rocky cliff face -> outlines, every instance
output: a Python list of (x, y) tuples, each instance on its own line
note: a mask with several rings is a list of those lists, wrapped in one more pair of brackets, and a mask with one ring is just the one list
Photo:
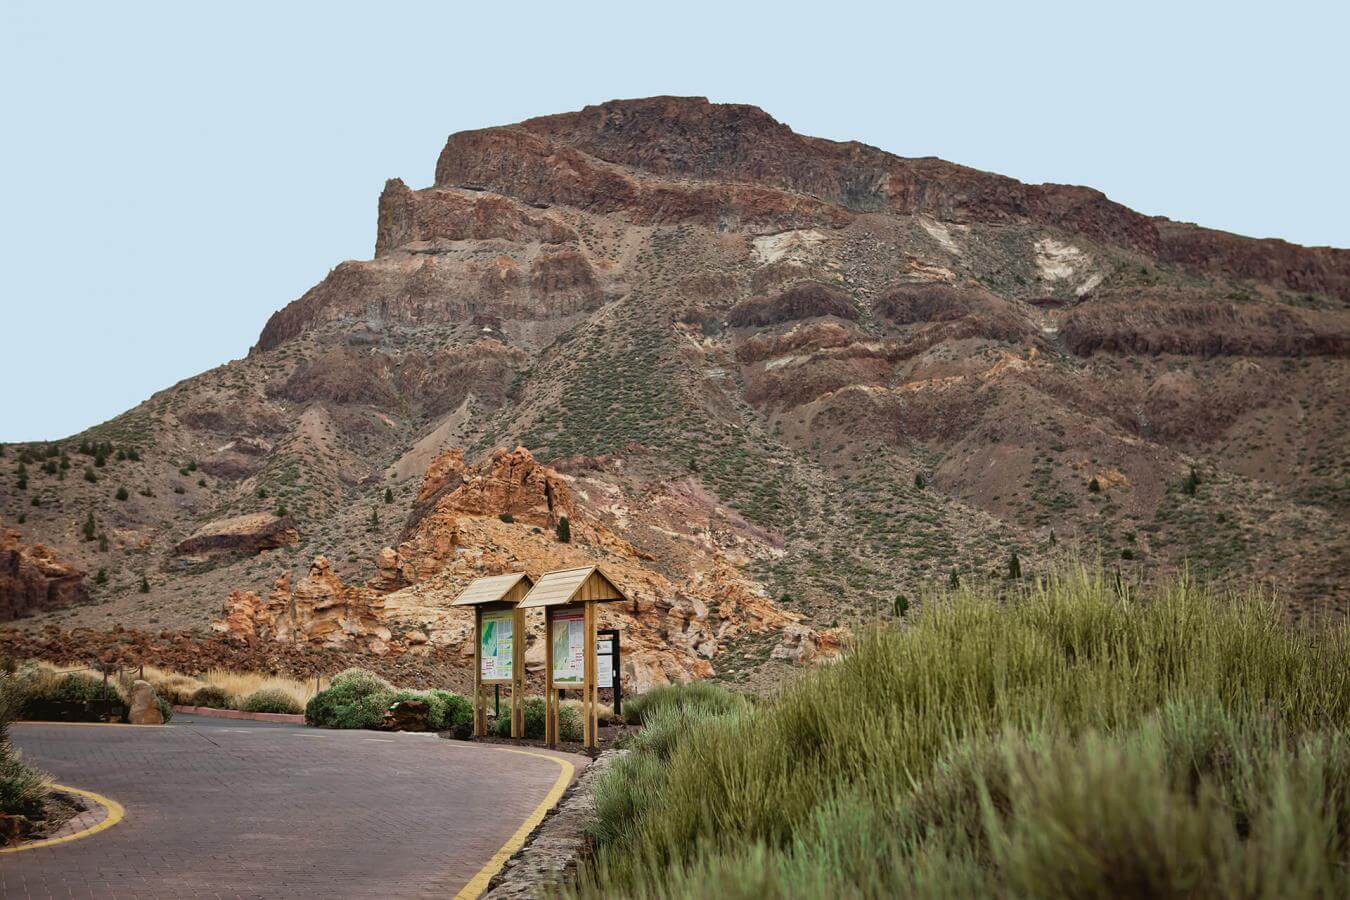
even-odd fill
[(40, 544), (24, 545), (21, 532), (0, 526), (0, 622), (62, 608), (85, 601), (88, 596), (84, 580), (85, 573), (59, 560), (53, 551)]
[[(110, 582), (60, 618), (61, 625), (189, 629), (219, 617), (233, 645), (462, 662), (466, 622), (445, 606), (468, 578), (522, 567), (534, 573), (600, 559), (634, 591), (635, 607), (610, 611), (634, 638), (635, 678), (777, 679), (779, 661), (830, 651), (837, 628), (872, 620), (950, 577), (996, 577), (1015, 551), (1027, 573), (1074, 547), (1138, 583), (1187, 566), (1211, 578), (1270, 583), (1293, 614), (1345, 612), (1350, 431), (1350, 253), (1230, 235), (1139, 214), (1086, 187), (1025, 184), (936, 159), (904, 159), (864, 145), (804, 137), (755, 108), (661, 96), (449, 136), (428, 188), (390, 180), (379, 198), (374, 258), (340, 263), (320, 284), (275, 313), (249, 356), (174, 386), (113, 421), (64, 441), (8, 449), (15, 471), (0, 483), (0, 509), (78, 568), (107, 568)], [(559, 515), (574, 523), (571, 545), (553, 537)], [(91, 510), (99, 541), (81, 535)]]

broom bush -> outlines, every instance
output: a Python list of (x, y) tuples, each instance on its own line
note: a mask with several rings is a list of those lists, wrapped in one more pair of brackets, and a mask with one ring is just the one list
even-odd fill
[(574, 896), (779, 898), (920, 896), (1241, 897), (1350, 896), (1350, 630), (1342, 623), (1303, 629), (1285, 622), (1267, 597), (1221, 593), (1182, 577), (1142, 599), (1120, 591), (1111, 575), (1077, 566), (1024, 586), (971, 583), (926, 599), (909, 627), (864, 631), (841, 661), (803, 675), (765, 703), (716, 710), (671, 702), (642, 713), (647, 728), (597, 788), (596, 853), (568, 890)]

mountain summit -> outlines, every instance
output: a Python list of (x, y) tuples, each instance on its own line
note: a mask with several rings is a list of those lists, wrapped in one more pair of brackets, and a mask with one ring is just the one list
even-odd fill
[[(1211, 578), (1269, 578), (1293, 612), (1344, 612), (1350, 393), (1350, 251), (1246, 238), (1137, 213), (1084, 186), (1031, 185), (933, 158), (905, 159), (863, 144), (801, 136), (756, 107), (660, 96), (450, 135), (426, 189), (391, 180), (380, 195), (373, 259), (340, 263), (322, 282), (272, 316), (248, 356), (166, 389), (122, 416), (59, 443), (7, 447), (26, 469), (0, 483), (4, 523), (81, 571), (106, 573), (84, 601), (23, 622), (188, 630), (219, 618), (226, 596), (235, 621), (304, 603), (346, 603), (372, 623), (361, 645), (412, 652), (398, 625), (450, 647), (462, 639), (433, 613), (461, 580), (498, 568), (575, 556), (652, 573), (624, 615), (643, 633), (644, 677), (757, 677), (769, 660), (810, 658), (837, 624), (871, 618), (930, 583), (1031, 573), (1067, 546), (1097, 554), (1129, 584), (1187, 565)], [(564, 547), (552, 535), (563, 493), (578, 536)]]

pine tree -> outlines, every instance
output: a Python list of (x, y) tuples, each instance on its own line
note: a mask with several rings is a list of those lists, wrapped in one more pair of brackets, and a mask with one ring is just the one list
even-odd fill
[(139, 589), (139, 593), (145, 594), (150, 592), (150, 587), (147, 576), (143, 573)]
[(279, 517), (286, 517), (288, 514), (288, 510), (285, 504), (281, 502), (278, 506), (276, 510), (276, 515)]
[(1019, 557), (1015, 549), (1011, 553), (1008, 565), (1008, 578), (1011, 580), (1020, 580), (1021, 576), (1021, 570)]
[(15, 484), (19, 490), (26, 490), (28, 486), (28, 478), (26, 465), (20, 461), (16, 470), (17, 479)]
[(1184, 493), (1190, 496), (1196, 496), (1198, 488), (1201, 482), (1196, 469), (1193, 465), (1189, 470), (1188, 474), (1182, 485)]
[(139, 461), (140, 458), (138, 450), (134, 448), (130, 448), (127, 452), (127, 458), (131, 461)]
[(561, 516), (556, 526), (556, 535), (558, 540), (563, 543), (570, 543), (570, 524), (567, 516)]
[(897, 618), (905, 616), (909, 608), (909, 600), (903, 595), (897, 595), (893, 602), (894, 613)]
[(916, 488), (921, 490), (926, 487), (926, 481), (922, 473), (916, 473), (914, 479), (914, 484)]
[(368, 521), (368, 530), (374, 531), (380, 527), (380, 520), (377, 507), (372, 505), (371, 514)]
[(129, 495), (127, 489), (123, 486), (119, 486), (115, 494), (115, 498), (119, 501), (124, 501), (128, 499)]
[(390, 504), (393, 502), (394, 498), (392, 490), (390, 487), (386, 487), (384, 494), (384, 501), (386, 504)]
[(85, 541), (91, 541), (95, 540), (97, 527), (94, 517), (93, 512), (89, 511), (83, 527), (83, 533)]
[(97, 585), (104, 585), (107, 583), (108, 579), (107, 573), (105, 568), (99, 568), (97, 572), (94, 580)]
[(1101, 493), (1101, 484), (1095, 476), (1088, 482), (1088, 489), (1090, 493)]
[(950, 572), (948, 581), (949, 587), (954, 589), (959, 587), (959, 577), (957, 569), (953, 567)]

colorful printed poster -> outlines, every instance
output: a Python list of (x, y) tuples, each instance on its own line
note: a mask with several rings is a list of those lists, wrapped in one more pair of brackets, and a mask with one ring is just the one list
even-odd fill
[(513, 649), (513, 612), (485, 613), (482, 618), (480, 637), (480, 671), (482, 680), (508, 680), (512, 679)]
[(558, 614), (553, 617), (553, 682), (559, 685), (582, 685), (584, 681), (584, 614), (580, 612)]

